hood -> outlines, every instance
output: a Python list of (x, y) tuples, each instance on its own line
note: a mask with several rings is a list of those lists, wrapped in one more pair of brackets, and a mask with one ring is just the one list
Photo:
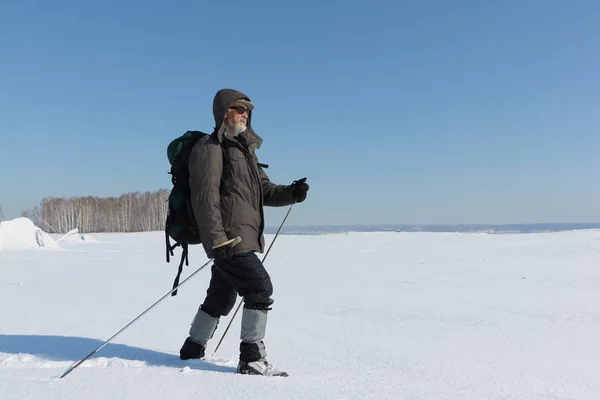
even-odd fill
[[(224, 129), (223, 120), (227, 110), (232, 103), (240, 99), (251, 101), (251, 99), (245, 94), (239, 91), (232, 89), (221, 89), (216, 94), (213, 101), (213, 114), (215, 121), (214, 134), (221, 143), (224, 137)], [(240, 135), (244, 135), (249, 143), (253, 143), (256, 148), (260, 148), (263, 140), (254, 131), (251, 124), (253, 110), (248, 111), (247, 130)]]

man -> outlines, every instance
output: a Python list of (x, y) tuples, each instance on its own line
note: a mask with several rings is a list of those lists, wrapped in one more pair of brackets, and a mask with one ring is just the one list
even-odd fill
[(271, 297), (273, 290), (270, 276), (254, 252), (264, 252), (264, 221), (263, 206), (283, 206), (305, 201), (309, 187), (303, 178), (290, 185), (277, 185), (271, 182), (258, 162), (255, 151), (263, 141), (252, 129), (251, 120), (254, 105), (244, 93), (230, 89), (223, 89), (216, 93), (213, 103), (213, 112), (216, 126), (212, 134), (199, 140), (191, 151), (189, 162), (191, 204), (199, 228), (203, 246), (209, 258), (214, 258), (211, 280), (203, 303), (199, 308), (190, 328), (189, 335), (180, 351), (180, 358), (186, 360), (204, 357), (207, 341), (212, 338), (221, 316), (226, 316), (234, 306), (237, 294), (243, 296), (244, 302), (242, 317), (240, 354), (238, 373), (272, 376), (288, 376), (285, 372), (277, 370), (267, 362), (265, 346), (262, 340), (266, 334), (267, 314), (274, 301)]

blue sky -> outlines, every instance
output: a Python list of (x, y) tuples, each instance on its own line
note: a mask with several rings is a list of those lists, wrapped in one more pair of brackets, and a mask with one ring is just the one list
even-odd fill
[[(170, 187), (166, 149), (170, 140), (188, 130), (212, 130), (212, 96), (225, 86), (246, 92), (256, 104), (252, 125), (265, 141), (258, 154), (273, 182), (286, 184), (306, 175), (311, 188), (308, 200), (295, 208), (288, 223), (293, 224), (600, 222), (600, 27), (597, 23), (600, 3), (595, 1), (355, 1), (251, 2), (45, 1), (4, 1), (0, 11), (0, 205), (9, 219), (48, 196), (111, 196)], [(277, 225), (286, 209), (268, 210), (267, 226)]]

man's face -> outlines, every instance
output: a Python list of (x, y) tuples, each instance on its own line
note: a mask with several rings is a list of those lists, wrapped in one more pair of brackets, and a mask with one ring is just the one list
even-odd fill
[(236, 136), (241, 133), (245, 131), (247, 126), (248, 112), (246, 106), (238, 102), (234, 102), (228, 109), (225, 117), (225, 121), (227, 128), (228, 133), (232, 136)]

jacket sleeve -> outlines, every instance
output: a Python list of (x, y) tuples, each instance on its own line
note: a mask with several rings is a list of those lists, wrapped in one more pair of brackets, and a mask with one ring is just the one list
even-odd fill
[(192, 148), (189, 159), (189, 181), (192, 206), (203, 244), (213, 247), (228, 240), (222, 221), (220, 195), (220, 185), (223, 167), (221, 146), (210, 137), (206, 140), (202, 139)]
[(265, 206), (279, 207), (289, 205), (293, 203), (292, 187), (288, 185), (279, 185), (272, 183), (263, 169), (259, 167), (260, 178), (263, 191), (263, 202)]

